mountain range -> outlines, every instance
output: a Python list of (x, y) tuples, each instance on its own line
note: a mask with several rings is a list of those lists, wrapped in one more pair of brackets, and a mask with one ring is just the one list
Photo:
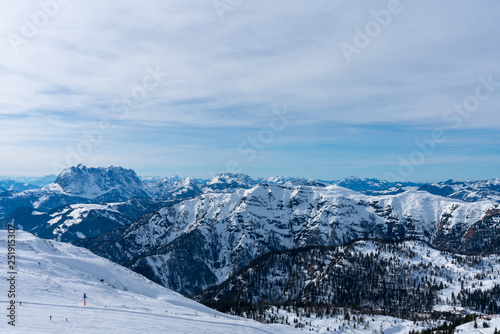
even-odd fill
[(433, 195), (427, 192), (411, 190), (395, 195), (371, 196), (337, 186), (319, 187), (260, 184), (250, 189), (242, 189), (229, 193), (208, 193), (174, 204), (142, 217), (127, 227), (112, 230), (100, 236), (77, 241), (78, 245), (87, 247), (97, 254), (129, 267), (166, 286), (187, 295), (198, 292), (212, 285), (221, 283), (232, 274), (258, 257), (270, 252), (316, 245), (330, 246), (341, 245), (357, 239), (403, 240), (410, 239), (423, 240), (440, 249), (468, 253), (489, 252), (497, 250), (500, 233), (500, 204), (491, 201), (469, 202)]
[[(500, 179), (477, 181), (448, 181), (425, 184), (350, 177), (336, 181), (283, 177), (256, 179), (244, 174), (222, 173), (207, 179), (172, 177), (140, 177), (132, 170), (120, 167), (94, 168), (79, 165), (65, 170), (59, 175), (31, 181), (2, 179), (0, 186), (0, 228), (12, 224), (41, 238), (69, 242), (88, 249), (97, 255), (130, 269), (163, 286), (223, 311), (271, 323), (288, 323), (284, 317), (276, 318), (273, 310), (284, 305), (296, 306), (295, 328), (307, 326), (301, 316), (309, 313), (338, 315), (345, 311), (323, 309), (324, 305), (336, 305), (358, 310), (368, 310), (405, 318), (438, 312), (450, 312), (457, 307), (486, 312), (500, 305), (500, 296), (492, 283), (499, 280), (498, 257), (500, 246)], [(486, 290), (475, 291), (475, 284), (485, 284)], [(360, 281), (360, 290), (346, 289)], [(394, 277), (405, 272), (404, 282)], [(348, 296), (344, 291), (357, 291), (355, 296)], [(331, 290), (332, 285), (346, 288)]]
[(412, 239), (422, 240), (439, 249), (471, 254), (498, 251), (500, 244), (500, 179), (461, 182), (450, 181), (428, 184), (388, 181), (350, 177), (339, 181), (309, 180), (300, 178), (278, 177), (255, 179), (243, 174), (222, 173), (205, 180), (179, 177), (140, 177), (132, 170), (120, 167), (94, 168), (79, 165), (65, 170), (51, 183), (39, 188), (20, 191), (7, 190), (0, 194), (0, 227), (13, 221), (24, 229), (44, 238), (71, 242), (88, 248), (99, 255), (130, 268), (163, 285), (186, 295), (198, 293), (211, 286), (221, 284), (233, 274), (266, 253), (311, 246), (340, 246), (357, 239), (370, 239), (398, 241)]

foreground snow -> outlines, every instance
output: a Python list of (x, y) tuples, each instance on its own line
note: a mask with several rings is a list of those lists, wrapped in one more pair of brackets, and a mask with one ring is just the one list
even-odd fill
[[(252, 321), (219, 313), (160, 286), (129, 270), (97, 256), (87, 250), (67, 244), (43, 240), (23, 231), (16, 231), (16, 258), (17, 262), (16, 289), (16, 327), (8, 325), (7, 309), (9, 300), (6, 295), (9, 289), (7, 278), (7, 231), (0, 229), (0, 320), (0, 333), (210, 333), (288, 333), (296, 331), (288, 326), (275, 325), (268, 326)], [(83, 306), (83, 293), (87, 294), (87, 306)]]

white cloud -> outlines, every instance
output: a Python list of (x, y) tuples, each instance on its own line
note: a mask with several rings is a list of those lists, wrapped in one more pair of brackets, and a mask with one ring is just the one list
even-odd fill
[[(94, 0), (81, 1), (73, 0), (61, 6), (59, 11), (17, 54), (6, 37), (12, 32), (22, 35), (22, 26), (41, 10), (39, 2), (18, 0), (5, 3), (0, 17), (0, 91), (1, 143), (29, 140), (46, 139), (55, 134), (58, 140), (77, 141), (83, 129), (102, 119), (115, 118), (109, 107), (112, 102), (142, 82), (148, 66), (160, 66), (171, 73), (164, 85), (150, 93), (145, 101), (131, 113), (127, 123), (116, 124), (139, 127), (145, 125), (143, 136), (147, 136), (147, 126), (181, 126), (249, 128), (266, 126), (273, 106), (284, 105), (309, 123), (338, 122), (356, 124), (368, 124), (377, 122), (442, 124), (443, 111), (473, 92), (478, 76), (492, 74), (500, 82), (497, 63), (500, 53), (495, 29), (500, 2), (442, 1), (438, 3), (400, 0), (404, 9), (348, 64), (339, 47), (340, 42), (352, 43), (356, 26), (362, 28), (373, 18), (369, 12), (387, 8), (387, 1), (345, 1), (253, 0), (244, 2), (220, 21), (211, 1), (161, 0), (105, 2)], [(483, 104), (476, 114), (463, 123), (461, 127), (498, 128), (500, 123), (497, 113), (500, 103), (500, 87), (494, 96)], [(53, 121), (38, 119), (44, 114)], [(55, 118), (53, 111), (66, 116)]]

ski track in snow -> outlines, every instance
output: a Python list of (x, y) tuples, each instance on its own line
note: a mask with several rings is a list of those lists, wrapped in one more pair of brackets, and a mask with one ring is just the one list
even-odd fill
[[(195, 302), (150, 281), (142, 276), (95, 255), (87, 250), (68, 244), (40, 239), (26, 232), (16, 231), (16, 327), (8, 325), (7, 310), (9, 284), (7, 280), (7, 231), (0, 229), (0, 311), (0, 333), (34, 333), (38, 334), (57, 333), (189, 333), (255, 333), (274, 334), (296, 332), (292, 327), (281, 325), (264, 325), (257, 322), (220, 313)], [(83, 293), (87, 294), (87, 306), (83, 306)]]

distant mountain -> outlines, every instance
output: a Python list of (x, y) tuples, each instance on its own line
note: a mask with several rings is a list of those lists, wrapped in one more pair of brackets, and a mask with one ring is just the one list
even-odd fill
[(202, 193), (195, 180), (190, 178), (184, 179), (179, 178), (175, 181), (161, 179), (149, 180), (147, 184), (137, 177), (134, 171), (124, 169), (120, 167), (98, 168), (90, 168), (81, 165), (64, 170), (56, 179), (55, 182), (40, 189), (34, 189), (18, 192), (6, 190), (0, 194), (0, 227), (13, 220), (25, 229), (41, 237), (71, 242), (86, 237), (94, 237), (116, 227), (132, 223), (142, 215), (151, 212), (175, 202), (176, 200), (194, 197)]
[(33, 185), (39, 187), (37, 188), (41, 188), (49, 184), (54, 182), (57, 177), (56, 175), (45, 175), (47, 176), (39, 177), (0, 177), (0, 179), (5, 180), (10, 180), (19, 183)]
[(0, 191), (20, 192), (33, 189), (37, 189), (40, 188), (39, 186), (32, 184), (27, 183), (23, 183), (8, 179), (2, 179), (4, 180), (0, 180)]
[(284, 185), (291, 186), (309, 186), (324, 187), (328, 186), (328, 183), (323, 182), (316, 180), (311, 179), (297, 178), (284, 177), (280, 176), (282, 177), (272, 177), (267, 179), (266, 182), (272, 184)]
[(329, 185), (335, 185), (369, 195), (382, 195), (397, 194), (405, 191), (409, 189), (421, 186), (422, 184), (407, 182), (391, 182), (372, 178), (362, 179), (353, 176), (340, 180), (330, 181), (289, 177), (277, 176), (279, 177), (272, 177), (259, 183), (267, 183), (294, 186), (306, 186), (325, 187)]
[(220, 173), (211, 178), (211, 180), (205, 184), (204, 188), (206, 193), (207, 191), (222, 192), (233, 191), (237, 189), (249, 189), (253, 187), (259, 183), (246, 174), (236, 173)]
[(258, 183), (269, 183), (282, 185), (301, 186), (310, 186), (323, 187), (327, 185), (335, 185), (368, 195), (393, 195), (401, 193), (411, 189), (417, 189), (421, 191), (425, 191), (438, 196), (460, 199), (466, 201), (473, 202), (483, 200), (488, 200), (495, 201), (500, 203), (500, 179), (493, 179), (478, 181), (457, 181), (449, 180), (444, 182), (430, 183), (398, 182), (391, 182), (384, 180), (380, 180), (373, 178), (367, 178), (363, 179), (353, 176), (339, 180), (328, 181), (286, 177), (280, 176), (262, 180)]
[(140, 179), (145, 183), (154, 183), (167, 181), (174, 182), (184, 179), (176, 175), (174, 176), (167, 177), (159, 176), (139, 176)]
[(144, 216), (124, 229), (110, 231), (94, 239), (86, 239), (76, 243), (90, 249), (97, 254), (129, 267), (166, 286), (187, 295), (198, 292), (209, 286), (218, 284), (259, 256), (270, 252), (316, 245), (341, 245), (356, 239), (377, 239), (390, 240), (421, 239), (441, 249), (472, 253), (484, 251), (495, 251), (500, 237), (500, 204), (493, 202), (470, 203), (434, 195), (413, 189), (396, 195), (370, 196), (336, 186), (322, 187), (299, 186), (293, 187), (268, 184), (261, 184), (250, 189), (240, 189), (230, 193), (207, 193), (162, 209), (151, 215)]
[(144, 185), (133, 170), (120, 167), (96, 168), (87, 168), (83, 164), (63, 170), (54, 183), (59, 185), (64, 193), (89, 199), (100, 202), (125, 201), (135, 197), (149, 197), (144, 189)]
[(199, 187), (199, 183), (194, 180), (196, 179), (190, 178), (182, 179), (178, 177), (174, 179), (168, 178), (160, 178), (146, 181), (146, 185), (148, 194), (153, 198), (163, 199), (184, 198), (194, 197), (202, 193), (202, 191)]
[(337, 181), (330, 182), (331, 184), (335, 184), (339, 186), (359, 192), (369, 195), (385, 195), (396, 194), (401, 193), (413, 187), (417, 187), (421, 185), (416, 183), (408, 182), (392, 182), (370, 178), (362, 179), (353, 176)]
[(493, 179), (478, 181), (456, 181), (450, 180), (443, 182), (422, 185), (419, 189), (434, 194), (447, 197), (460, 199), (464, 201), (474, 202), (484, 200), (488, 200), (495, 201), (500, 203), (500, 178)]

